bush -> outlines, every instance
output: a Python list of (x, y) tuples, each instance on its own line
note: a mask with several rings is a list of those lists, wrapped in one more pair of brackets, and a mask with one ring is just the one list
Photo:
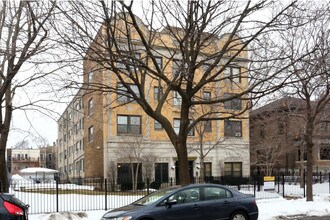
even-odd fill
[(158, 189), (160, 188), (161, 184), (160, 182), (155, 182), (155, 181), (151, 183), (149, 187), (150, 188), (159, 190)]
[[(121, 183), (120, 187), (121, 191), (126, 191), (131, 190), (133, 189), (132, 182), (123, 182), (125, 183)], [(145, 183), (143, 182), (138, 182), (137, 186), (137, 190), (140, 190), (145, 188)]]

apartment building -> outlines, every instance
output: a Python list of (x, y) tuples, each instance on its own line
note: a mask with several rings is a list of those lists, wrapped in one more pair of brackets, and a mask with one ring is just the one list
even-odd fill
[[(250, 112), (250, 130), (251, 166), (251, 170), (255, 172), (259, 169), (262, 173), (270, 175), (273, 172), (281, 172), (294, 174), (299, 174), (299, 169), (306, 169), (306, 161), (307, 159), (305, 147), (302, 139), (304, 130), (306, 125), (304, 119), (306, 113), (305, 102), (301, 99), (290, 97), (284, 97)], [(314, 172), (318, 172), (323, 171), (328, 172), (330, 169), (330, 138), (329, 133), (330, 129), (329, 114), (329, 108), (326, 108), (315, 125), (314, 140), (315, 145), (313, 153), (314, 166), (313, 168)]]
[(40, 158), (40, 149), (26, 148), (10, 148), (8, 149), (7, 150), (7, 165), (8, 171), (12, 174), (18, 174), (18, 171), (25, 168), (32, 167), (40, 167), (40, 166), (42, 162)]
[[(176, 152), (161, 124), (147, 115), (139, 105), (127, 96), (121, 96), (113, 92), (94, 91), (83, 94), (82, 103), (84, 110), (84, 164), (83, 173), (86, 178), (102, 177), (127, 178), (131, 173), (129, 153), (124, 152), (128, 145), (133, 145), (140, 150), (138, 156), (135, 157), (135, 166), (140, 163), (139, 175), (143, 178), (148, 172), (155, 181), (168, 181), (170, 177), (178, 178), (178, 160)], [(247, 110), (240, 119), (215, 120), (208, 123), (207, 131), (204, 135), (206, 149), (218, 144), (203, 160), (205, 169), (203, 174), (199, 174), (200, 156), (194, 150), (188, 150), (189, 169), (191, 177), (206, 176), (240, 176), (245, 177), (250, 175), (249, 144), (249, 114)], [(205, 89), (201, 95), (207, 97), (218, 95), (224, 96), (237, 93), (248, 86), (246, 67), (247, 62), (242, 60), (248, 56), (244, 53), (241, 60), (236, 62), (235, 66), (228, 67), (224, 72), (223, 76), (235, 73), (240, 76), (233, 81), (228, 79), (220, 82), (211, 89)], [(109, 70), (86, 58), (84, 65), (84, 83), (88, 88), (93, 84), (108, 83), (112, 85), (117, 85), (117, 89), (123, 89), (121, 85)], [(178, 69), (179, 56), (169, 58), (168, 49), (160, 44), (154, 48), (159, 56), (157, 60), (159, 66), (164, 69), (164, 74), (174, 74)], [(163, 109), (164, 113), (171, 122), (175, 130), (179, 130), (180, 122), (180, 110), (181, 100), (179, 94), (172, 92), (167, 107)], [(145, 89), (146, 99), (150, 101), (151, 105), (155, 106), (161, 90), (156, 80), (149, 79), (150, 83)], [(216, 107), (233, 112), (242, 109), (247, 103), (239, 98), (227, 102), (223, 105), (219, 105)], [(187, 144), (193, 146), (198, 143), (198, 133), (192, 130)], [(163, 41), (175, 42), (165, 29), (158, 33), (162, 35)], [(62, 162), (68, 160), (68, 148), (67, 153), (63, 152), (64, 148), (60, 148), (62, 153)], [(62, 164), (61, 174), (66, 172), (71, 163)], [(221, 45), (223, 37), (214, 39), (216, 45)], [(103, 33), (101, 28), (95, 39), (97, 42)], [(63, 120), (68, 120), (61, 117), (59, 126), (63, 131)], [(201, 74), (206, 70), (202, 67), (197, 71)], [(64, 137), (64, 132), (59, 136), (62, 144)], [(139, 56), (143, 57), (146, 51), (140, 51)], [(136, 90), (135, 84), (131, 84), (131, 89)], [(118, 63), (118, 68), (127, 68)], [(170, 46), (174, 48), (178, 46), (174, 43)], [(74, 146), (74, 141), (66, 146)], [(72, 130), (68, 126), (65, 131)], [(141, 158), (148, 158), (146, 161)], [(147, 163), (152, 165), (147, 167)], [(70, 112), (68, 108), (67, 115)]]
[(56, 164), (56, 146), (54, 142), (53, 145), (40, 148), (40, 158), (41, 164), (40, 162), (40, 167), (52, 169), (56, 170), (57, 169)]
[(70, 179), (80, 177), (84, 177), (84, 115), (82, 97), (82, 90), (80, 90), (73, 98), (61, 116), (58, 120), (58, 137), (56, 145), (56, 153), (57, 157), (55, 158), (57, 166), (56, 169), (59, 171), (61, 179)]

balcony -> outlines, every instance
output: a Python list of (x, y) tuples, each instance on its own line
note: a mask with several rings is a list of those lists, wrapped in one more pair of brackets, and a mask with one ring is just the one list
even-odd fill
[(24, 163), (24, 162), (28, 163), (35, 162), (39, 162), (39, 158), (12, 158), (12, 162), (15, 162), (13, 163), (17, 162)]

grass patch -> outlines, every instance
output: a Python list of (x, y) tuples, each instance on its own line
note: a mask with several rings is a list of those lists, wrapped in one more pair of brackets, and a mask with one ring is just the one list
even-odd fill
[[(97, 190), (82, 190), (76, 189), (78, 190), (68, 189), (59, 189), (58, 194), (61, 195), (70, 194), (89, 195), (105, 195), (105, 191)], [(45, 188), (41, 189), (24, 189), (19, 191), (21, 192), (36, 193), (41, 194), (54, 195), (56, 194), (56, 190), (52, 188), (46, 189), (48, 188)], [(111, 195), (126, 196), (132, 196), (136, 195), (139, 196), (143, 196), (147, 194), (146, 192), (142, 191), (135, 192), (127, 191), (117, 191), (115, 192), (107, 192), (108, 197), (109, 196)]]

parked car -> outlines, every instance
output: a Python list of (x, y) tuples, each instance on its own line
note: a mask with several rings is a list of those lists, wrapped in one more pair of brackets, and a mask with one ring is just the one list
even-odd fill
[(252, 195), (247, 195), (230, 188), (216, 184), (193, 184), (181, 187), (166, 188), (150, 194), (136, 201), (129, 205), (116, 209), (107, 212), (103, 215), (102, 220), (198, 220), (202, 219), (209, 220), (221, 219), (236, 220), (258, 220), (258, 208), (255, 199)]
[(26, 204), (21, 201), (12, 194), (4, 193), (0, 193), (0, 219), (3, 220), (28, 220), (28, 211), (29, 205)]

